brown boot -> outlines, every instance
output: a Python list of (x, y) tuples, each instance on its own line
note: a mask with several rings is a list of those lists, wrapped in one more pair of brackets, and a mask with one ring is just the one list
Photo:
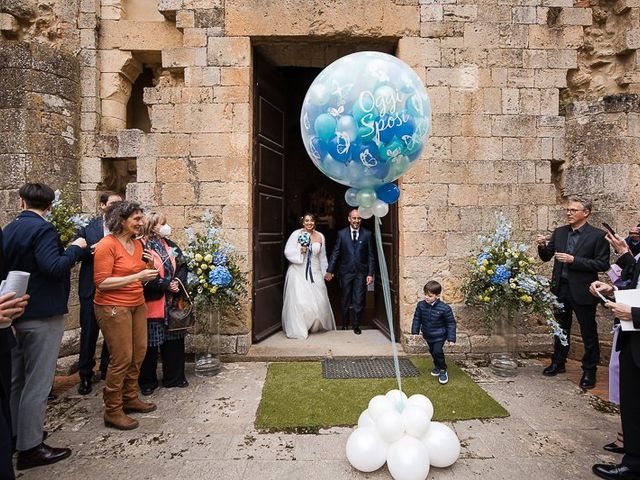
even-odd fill
[(133, 430), (139, 426), (139, 422), (136, 420), (126, 415), (122, 412), (116, 413), (109, 413), (105, 411), (104, 416), (104, 422), (105, 426), (121, 430)]
[(153, 403), (143, 401), (138, 398), (133, 399), (125, 401), (124, 404), (123, 409), (125, 413), (137, 412), (140, 413), (148, 413), (156, 410), (157, 406)]

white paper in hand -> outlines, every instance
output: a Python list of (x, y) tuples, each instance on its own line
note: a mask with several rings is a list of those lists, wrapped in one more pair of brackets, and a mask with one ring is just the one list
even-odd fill
[(15, 292), (15, 297), (20, 297), (26, 294), (27, 289), (30, 275), (30, 273), (21, 271), (10, 271), (8, 274), (6, 279), (0, 285), (0, 296), (10, 292)]
[[(619, 303), (631, 306), (632, 307), (640, 307), (640, 289), (632, 289), (628, 290), (618, 290), (614, 291), (616, 303)], [(640, 331), (640, 329), (635, 329), (632, 321), (621, 320), (620, 322), (622, 331)]]

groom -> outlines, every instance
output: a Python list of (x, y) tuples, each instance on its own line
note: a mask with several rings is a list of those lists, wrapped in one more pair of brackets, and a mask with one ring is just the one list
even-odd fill
[(361, 227), (361, 218), (356, 208), (349, 212), (348, 219), (350, 226), (339, 231), (337, 237), (336, 243), (331, 255), (325, 278), (328, 281), (332, 280), (337, 268), (340, 278), (341, 296), (342, 328), (346, 331), (349, 321), (349, 308), (351, 307), (354, 313), (353, 324), (354, 334), (361, 334), (360, 323), (365, 301), (366, 286), (372, 284), (375, 266), (373, 242), (371, 232)]

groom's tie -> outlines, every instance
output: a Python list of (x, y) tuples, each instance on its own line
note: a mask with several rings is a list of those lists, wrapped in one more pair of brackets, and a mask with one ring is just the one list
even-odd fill
[(352, 233), (352, 241), (354, 246), (356, 245), (357, 239), (357, 230), (353, 230)]

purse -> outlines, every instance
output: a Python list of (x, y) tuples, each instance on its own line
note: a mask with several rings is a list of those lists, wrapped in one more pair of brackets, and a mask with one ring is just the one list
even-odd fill
[(195, 318), (192, 300), (187, 290), (181, 281), (177, 277), (176, 279), (180, 287), (180, 292), (174, 294), (170, 294), (168, 305), (168, 323), (167, 328), (168, 332), (185, 330), (193, 326), (195, 322)]

